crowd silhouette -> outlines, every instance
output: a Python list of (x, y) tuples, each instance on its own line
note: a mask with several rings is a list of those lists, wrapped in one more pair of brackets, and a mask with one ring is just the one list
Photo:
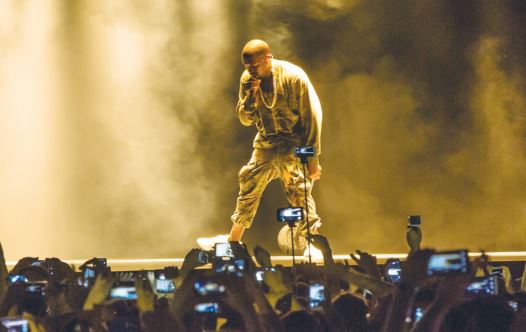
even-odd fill
[(190, 249), (181, 268), (171, 267), (153, 271), (112, 272), (105, 259), (94, 258), (84, 263), (77, 272), (57, 258), (41, 259), (24, 257), (8, 272), (2, 249), (0, 261), (0, 327), (5, 331), (302, 331), (525, 331), (526, 303), (524, 276), (512, 276), (509, 268), (490, 261), (485, 254), (470, 260), (465, 250), (441, 251), (419, 248), (422, 237), (420, 227), (409, 227), (407, 233), (409, 255), (401, 262), (391, 258), (383, 265), (378, 264), (375, 256), (363, 251), (351, 253), (347, 262), (334, 262), (328, 239), (321, 235), (314, 235), (311, 242), (323, 253), (323, 264), (299, 263), (292, 267), (273, 266), (268, 251), (256, 245), (252, 255), (244, 244), (237, 242), (217, 244), (217, 250), (209, 251)]

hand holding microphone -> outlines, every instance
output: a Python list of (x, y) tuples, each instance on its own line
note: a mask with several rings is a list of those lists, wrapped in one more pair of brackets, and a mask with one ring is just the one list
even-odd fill
[(243, 83), (243, 88), (247, 93), (248, 91), (248, 97), (246, 101), (249, 103), (251, 103), (254, 101), (256, 94), (260, 87), (261, 81), (255, 77), (252, 76), (247, 82)]

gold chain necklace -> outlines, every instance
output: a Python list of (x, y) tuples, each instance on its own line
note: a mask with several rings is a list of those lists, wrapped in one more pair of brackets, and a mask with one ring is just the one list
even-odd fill
[(268, 105), (263, 95), (262, 90), (263, 89), (259, 88), (260, 95), (264, 105), (265, 105), (265, 107), (269, 109), (273, 109), (275, 107), (277, 100), (277, 90), (276, 86), (277, 86), (276, 80), (274, 72), (274, 67), (273, 67), (271, 72), (272, 76), (273, 84), (272, 82), (273, 88), (273, 96), (271, 105)]

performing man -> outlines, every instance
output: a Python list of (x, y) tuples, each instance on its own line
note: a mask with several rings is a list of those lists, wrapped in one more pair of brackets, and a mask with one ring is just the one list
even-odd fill
[[(307, 186), (307, 195), (309, 218), (312, 233), (316, 233), (321, 225), (311, 193), (314, 181), (321, 177), (321, 168), (319, 164), (322, 111), (318, 97), (306, 73), (299, 67), (287, 61), (274, 59), (266, 42), (256, 39), (248, 42), (242, 49), (242, 61), (245, 68), (240, 80), (239, 99), (236, 110), (237, 115), (241, 123), (246, 126), (256, 126), (258, 131), (253, 143), (253, 151), (250, 161), (240, 169), (238, 176), (240, 189), (235, 212), (231, 218), (233, 223), (228, 240), (233, 241), (240, 241), (245, 230), (251, 226), (263, 192), (270, 181), (277, 178), (281, 180), (287, 198), (292, 207), (305, 207), (305, 182)], [(297, 146), (313, 146), (317, 155), (310, 158), (307, 167), (307, 179), (306, 183), (302, 165), (294, 151)], [(298, 222), (298, 234), (307, 237), (307, 226), (305, 222)]]

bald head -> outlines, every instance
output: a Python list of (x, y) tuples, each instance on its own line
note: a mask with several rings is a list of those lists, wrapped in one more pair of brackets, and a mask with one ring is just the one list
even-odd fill
[(245, 44), (242, 51), (242, 56), (243, 60), (260, 56), (270, 54), (270, 46), (265, 41), (258, 39), (253, 39)]
[(250, 41), (243, 47), (242, 54), (242, 61), (244, 66), (248, 71), (251, 76), (256, 77), (267, 77), (271, 75), (272, 67), (272, 56), (270, 53), (270, 47), (264, 40), (255, 39)]

